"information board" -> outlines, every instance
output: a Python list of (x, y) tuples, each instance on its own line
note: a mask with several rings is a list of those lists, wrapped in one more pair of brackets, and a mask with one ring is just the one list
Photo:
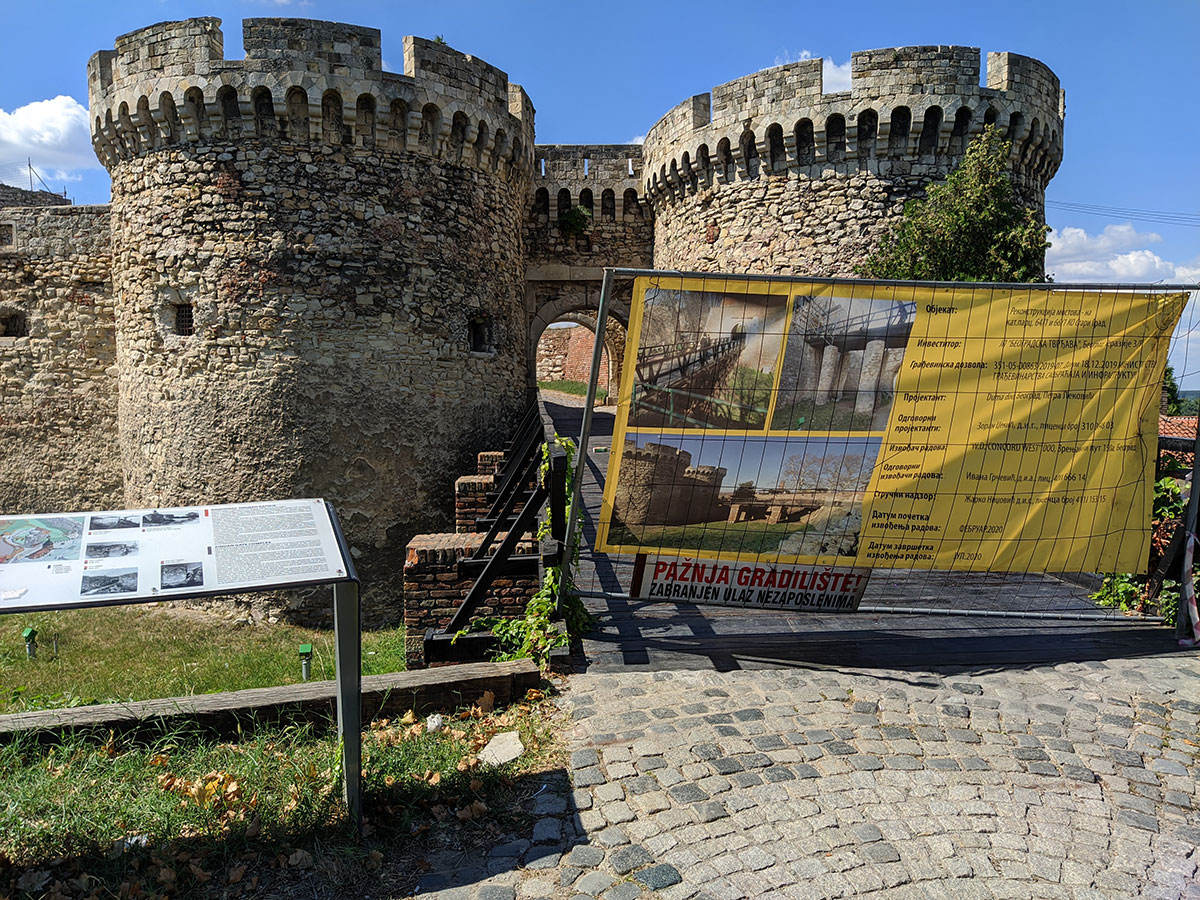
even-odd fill
[(0, 517), (0, 613), (103, 605), (277, 588), (350, 580), (329, 509), (321, 498), (237, 504)]
[[(597, 549), (693, 560), (846, 569), (897, 568), (1009, 571), (1139, 571), (1147, 558), (1159, 398), (1169, 339), (1190, 294), (1187, 288), (1106, 289), (1048, 285), (951, 285), (658, 275), (637, 278)], [(650, 570), (644, 584), (660, 591), (691, 591)], [(758, 595), (720, 591), (721, 602)], [(763, 593), (764, 603), (778, 602), (779, 594)]]

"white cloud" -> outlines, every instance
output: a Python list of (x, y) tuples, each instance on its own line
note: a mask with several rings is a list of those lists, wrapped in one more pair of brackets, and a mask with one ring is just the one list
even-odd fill
[(840, 91), (847, 91), (851, 89), (851, 61), (849, 60), (839, 65), (826, 56), (823, 60), (823, 92), (828, 93)]
[(28, 159), (43, 177), (58, 180), (78, 180), (78, 170), (101, 168), (92, 148), (87, 109), (71, 97), (61, 95), (51, 99), (32, 102), (9, 112), (0, 109), (0, 172), (19, 185), (22, 178), (11, 174), (15, 168), (24, 167)]
[[(839, 65), (831, 57), (822, 57), (823, 92), (828, 93), (840, 91), (846, 91), (851, 89), (851, 59)], [(814, 58), (810, 50), (801, 50), (797, 52), (785, 50), (783, 54), (775, 56), (774, 65), (778, 66), (790, 63)]]
[(635, 136), (627, 141), (625, 142), (628, 144), (644, 144), (647, 135), (643, 133)]
[(1194, 282), (1200, 275), (1200, 258), (1187, 263), (1176, 263), (1163, 258), (1145, 246), (1162, 242), (1162, 236), (1153, 232), (1138, 232), (1131, 223), (1106, 225), (1100, 234), (1090, 234), (1080, 227), (1066, 227), (1061, 232), (1052, 229), (1048, 237), (1051, 245), (1046, 254), (1046, 269), (1058, 282)]

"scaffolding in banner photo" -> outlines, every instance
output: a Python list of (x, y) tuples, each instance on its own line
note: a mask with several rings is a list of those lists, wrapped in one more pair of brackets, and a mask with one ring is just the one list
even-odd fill
[[(587, 548), (577, 579), (586, 593), (798, 610), (892, 608), (995, 615), (1116, 616), (1088, 598), (1106, 574), (1129, 573), (1148, 579), (1146, 593), (1179, 591), (1182, 555), (1168, 554), (1171, 528), (1187, 528), (1180, 502), (1164, 513), (1160, 496), (1190, 482), (1193, 453), (1160, 454), (1159, 435), (1165, 369), (1170, 358), (1181, 378), (1191, 374), (1190, 346), (1195, 286), (916, 283), (606, 269), (596, 334), (602, 336), (615, 280), (634, 280), (621, 386), (607, 446), (593, 444), (594, 392), (602, 344), (595, 342), (591, 391), (583, 412), (572, 529), (582, 512)], [(1088, 588), (1053, 606), (1047, 584), (1062, 582), (1061, 572)], [(1143, 616), (1174, 605), (1149, 598)], [(1172, 577), (1149, 578), (1168, 556)], [(982, 596), (1000, 584), (1004, 595), (989, 602)]]

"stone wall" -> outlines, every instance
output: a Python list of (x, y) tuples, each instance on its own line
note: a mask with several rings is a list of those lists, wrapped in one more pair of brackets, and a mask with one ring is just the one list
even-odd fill
[[(471, 454), (505, 442), (533, 391), (538, 340), (565, 341), (562, 376), (584, 381), (590, 364), (591, 333), (545, 331), (556, 320), (594, 327), (603, 267), (848, 275), (907, 201), (954, 168), (971, 136), (993, 121), (1013, 139), (1012, 174), (1022, 201), (1040, 212), (1046, 185), (1062, 159), (1063, 95), (1054, 73), (1036, 59), (991, 53), (981, 88), (979, 51), (961, 47), (908, 47), (854, 53), (850, 91), (824, 94), (820, 60), (806, 60), (748, 75), (677, 105), (650, 130), (645, 145), (536, 145), (531, 99), (503, 71), (433, 40), (403, 39), (404, 74), (383, 72), (378, 30), (309, 20), (252, 18), (243, 22), (244, 59), (227, 59), (219, 19), (163, 23), (121, 36), (87, 63), (94, 147), (113, 179), (113, 206), (75, 208), (53, 193), (0, 187), (0, 513), (325, 495), (337, 506), (366, 584), (368, 618), (394, 617), (404, 547), (415, 532), (472, 525), (486, 503), (487, 477), (455, 481), (465, 471), (491, 476), (496, 454)], [(632, 521), (652, 522), (668, 497), (704, 512), (719, 503), (720, 476), (693, 468), (671, 448), (648, 448), (624, 499)], [(613, 381), (621, 369), (632, 284), (618, 280), (604, 342)], [(592, 210), (578, 234), (561, 224), (559, 215), (582, 205)]]
[(1045, 188), (1061, 161), (1064, 100), (1055, 75), (1038, 61), (1005, 53), (988, 54), (987, 87), (981, 87), (978, 49), (934, 46), (885, 49), (852, 54), (852, 90), (823, 94), (821, 59), (805, 60), (755, 73), (685, 101), (661, 119), (646, 136), (644, 191), (655, 209), (655, 267), (669, 269), (850, 277), (907, 200), (922, 196), (929, 183), (944, 179), (961, 158), (967, 143), (989, 123), (998, 124), (1013, 142), (1011, 173), (1022, 201), (1041, 213)]
[[(533, 192), (525, 228), (528, 264), (535, 274), (543, 266), (590, 268), (609, 266), (635, 268), (648, 266), (652, 257), (653, 215), (639, 192), (643, 181), (641, 145), (536, 145), (534, 155)], [(584, 234), (574, 234), (560, 226), (564, 214), (580, 206), (591, 211)]]
[(110, 283), (109, 216), (107, 207), (44, 206), (0, 210), (0, 230), (7, 226), (13, 239), (0, 245), (0, 456), (0, 514), (9, 514), (119, 507), (123, 498), (118, 440), (113, 302)]
[(532, 106), (502, 72), (433, 42), (405, 39), (406, 76), (381, 73), (378, 31), (302, 20), (246, 20), (246, 60), (224, 60), (217, 20), (188, 20), (125, 35), (88, 65), (97, 151), (113, 176), (113, 239), (120, 353), (120, 434), (127, 504), (137, 506), (321, 495), (334, 501), (367, 588), (368, 607), (398, 593), (404, 545), (414, 533), (453, 525), (454, 481), (479, 449), (501, 443), (518, 419), (527, 397), (521, 234), (531, 166)]
[[(70, 205), (70, 201), (65, 197), (55, 193), (43, 190), (27, 190), (6, 184), (0, 183), (0, 209), (11, 207), (33, 207)], [(0, 221), (4, 221), (4, 216), (0, 214)], [(4, 247), (4, 242), (0, 240), (0, 247)]]

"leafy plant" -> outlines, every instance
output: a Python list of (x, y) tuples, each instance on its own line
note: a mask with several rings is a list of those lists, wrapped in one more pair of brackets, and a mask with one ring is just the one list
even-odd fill
[[(1148, 574), (1114, 573), (1105, 576), (1099, 590), (1089, 596), (1100, 606), (1137, 614), (1155, 613), (1163, 617), (1167, 625), (1173, 625), (1180, 600), (1179, 582), (1164, 580), (1157, 596), (1152, 600), (1148, 595)], [(1155, 482), (1152, 512), (1152, 527), (1151, 548), (1146, 572), (1153, 571), (1169, 546), (1173, 535), (1184, 513), (1182, 493), (1177, 480), (1171, 477), (1164, 477)]]
[[(182, 721), (165, 730), (147, 722), (135, 732), (77, 729), (54, 735), (17, 734), (0, 744), (0, 897), (67, 900), (178, 898), (182, 900), (272, 896), (294, 893), (299, 878), (314, 897), (366, 894), (378, 884), (382, 867), (395, 895), (409, 896), (421, 868), (413, 863), (434, 850), (473, 848), (507, 832), (527, 834), (533, 823), (523, 804), (546, 785), (548, 771), (561, 765), (561, 751), (554, 734), (556, 711), (542, 690), (534, 689), (506, 708), (498, 708), (490, 691), (466, 707), (426, 719), (411, 712), (374, 721), (364, 731), (362, 784), (369, 825), (364, 835), (351, 826), (340, 798), (340, 747), (331, 720), (300, 724), (250, 723), (235, 736), (217, 736)], [(518, 759), (497, 768), (479, 759), (479, 751), (500, 731), (517, 731), (525, 751)]]
[(580, 205), (567, 210), (559, 216), (559, 229), (562, 235), (566, 237), (582, 235), (588, 231), (593, 213), (585, 207)]
[(1042, 282), (1047, 229), (1035, 211), (1020, 204), (1008, 176), (1011, 145), (995, 126), (988, 126), (966, 149), (962, 161), (944, 183), (930, 186), (925, 200), (914, 200), (905, 205), (904, 216), (858, 269), (860, 275), (873, 278), (974, 282)]

